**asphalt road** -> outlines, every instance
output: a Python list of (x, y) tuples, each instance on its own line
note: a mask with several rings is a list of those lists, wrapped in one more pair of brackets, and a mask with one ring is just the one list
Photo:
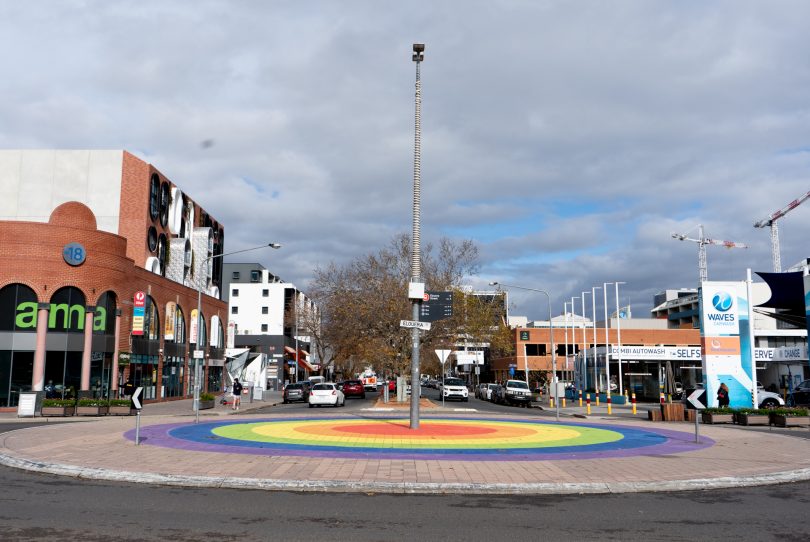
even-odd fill
[[(0, 510), (0, 540), (7, 541), (160, 541), (347, 540), (370, 541), (413, 540), (462, 540), (466, 541), (541, 540), (701, 541), (705, 540), (810, 541), (810, 527), (805, 519), (810, 498), (810, 482), (776, 486), (676, 493), (560, 496), (441, 496), (270, 492), (250, 490), (176, 488), (92, 481), (29, 473), (0, 466), (0, 482), (4, 488)], [(343, 411), (359, 409), (370, 404), (371, 399), (349, 401)], [(317, 413), (305, 404), (284, 405), (286, 409)], [(26, 426), (22, 424), (0, 424), (0, 433)]]

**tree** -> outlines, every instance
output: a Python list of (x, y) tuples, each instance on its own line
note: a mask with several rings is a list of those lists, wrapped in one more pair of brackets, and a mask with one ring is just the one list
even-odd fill
[[(407, 287), (410, 277), (410, 237), (405, 233), (394, 237), (388, 245), (376, 252), (359, 257), (342, 266), (332, 263), (323, 268), (317, 268), (310, 289), (310, 295), (320, 308), (321, 320), (320, 348), (329, 349), (337, 371), (341, 371), (348, 377), (362, 371), (365, 366), (371, 366), (386, 375), (409, 373), (412, 344), (411, 331), (400, 327), (400, 320), (412, 318), (412, 308), (407, 296)], [(435, 322), (431, 330), (422, 334), (420, 357), (423, 372), (438, 372), (438, 361), (432, 351), (439, 347), (452, 349), (462, 335), (474, 342), (481, 342), (492, 334), (498, 323), (492, 304), (468, 299), (468, 295), (461, 295), (463, 281), (478, 272), (478, 249), (472, 241), (454, 241), (443, 237), (435, 248), (430, 244), (423, 247), (422, 261), (423, 279), (428, 290), (454, 291), (462, 309), (455, 312), (452, 319)], [(456, 312), (465, 315), (462, 319)]]

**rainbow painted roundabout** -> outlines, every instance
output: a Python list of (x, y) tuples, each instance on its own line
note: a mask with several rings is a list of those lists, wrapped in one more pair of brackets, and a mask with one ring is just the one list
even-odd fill
[[(559, 423), (535, 420), (504, 418), (478, 418), (422, 417), (418, 429), (411, 431), (407, 417), (364, 418), (352, 417), (323, 417), (319, 418), (286, 418), (199, 423), (164, 424), (148, 426), (140, 430), (141, 444), (202, 452), (311, 457), (491, 461), (522, 461), (567, 460), (645, 456), (658, 456), (699, 450), (713, 445), (714, 441), (702, 435), (700, 443), (694, 443), (694, 434), (677, 431), (584, 423)], [(124, 437), (134, 441), (134, 431), (127, 431)]]

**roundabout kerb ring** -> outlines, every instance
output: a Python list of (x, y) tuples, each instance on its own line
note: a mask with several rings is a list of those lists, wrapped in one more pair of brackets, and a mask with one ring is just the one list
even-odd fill
[[(696, 444), (693, 434), (665, 429), (607, 425), (585, 422), (559, 423), (546, 421), (508, 418), (425, 417), (418, 430), (408, 428), (408, 417), (334, 417), (304, 418), (300, 417), (190, 423), (160, 424), (141, 428), (141, 444), (146, 445), (213, 453), (233, 453), (255, 455), (348, 458), (365, 459), (370, 458), (481, 461), (530, 461), (590, 459), (666, 455), (699, 450), (714, 445), (714, 440), (704, 437)], [(134, 440), (134, 430), (124, 433), (126, 439)]]

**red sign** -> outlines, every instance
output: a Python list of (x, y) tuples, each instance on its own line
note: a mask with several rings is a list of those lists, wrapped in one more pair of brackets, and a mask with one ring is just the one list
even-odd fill
[(134, 306), (137, 307), (144, 307), (145, 305), (145, 300), (146, 296), (145, 292), (141, 291), (137, 291), (134, 295)]
[(426, 302), (430, 301), (430, 294), (426, 292), (423, 296), (423, 300)]

